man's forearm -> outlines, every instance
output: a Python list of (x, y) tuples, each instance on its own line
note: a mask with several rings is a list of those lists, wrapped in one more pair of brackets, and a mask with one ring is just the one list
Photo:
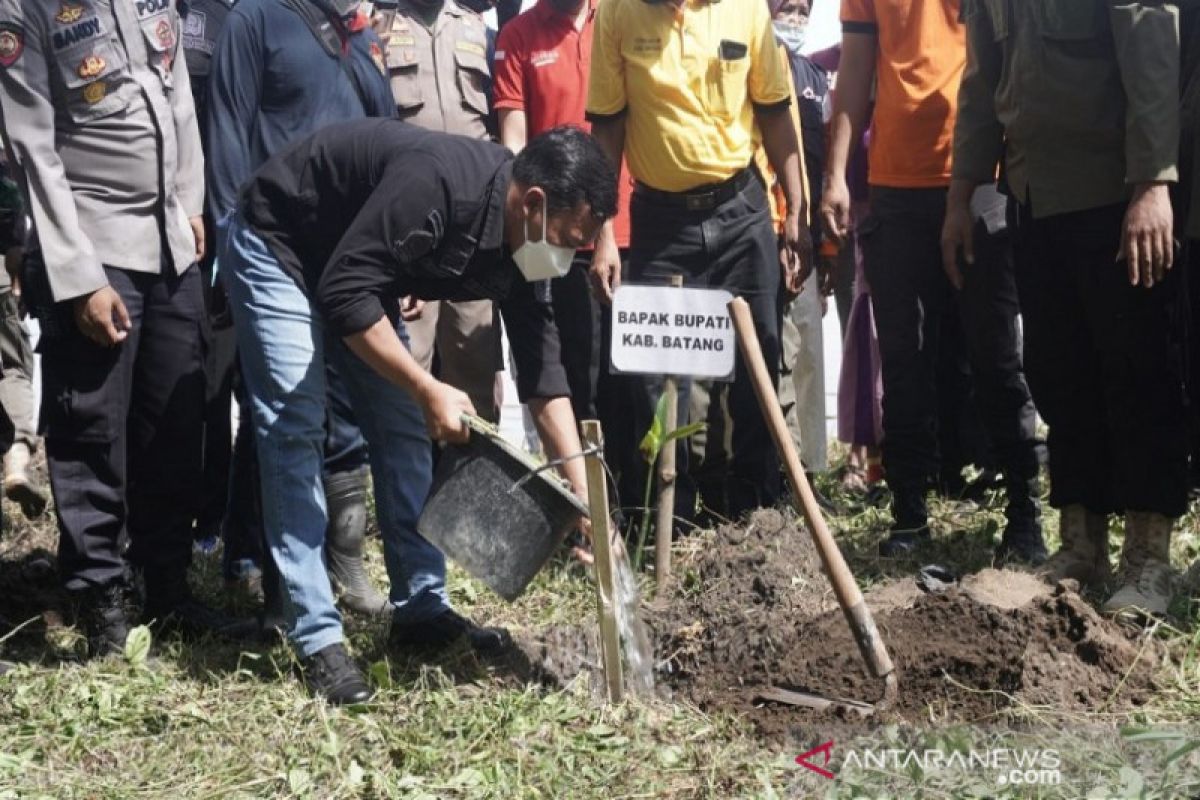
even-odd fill
[(499, 112), (500, 139), (502, 144), (515, 154), (520, 152), (526, 145), (528, 138), (527, 119), (525, 110), (514, 108), (501, 108)]
[(763, 145), (770, 164), (780, 182), (786, 198), (788, 214), (799, 217), (806, 225), (808, 220), (807, 211), (804, 207), (804, 194), (800, 166), (799, 140), (789, 112), (785, 109), (757, 115), (757, 121), (762, 135)]
[(542, 442), (551, 460), (564, 459), (560, 470), (578, 496), (586, 497), (587, 484), (584, 460), (577, 456), (583, 451), (573, 410), (569, 398), (565, 397), (531, 399), (528, 404)]
[(861, 136), (867, 119), (872, 81), (875, 73), (876, 47), (876, 37), (870, 34), (846, 33), (843, 38), (843, 50), (839, 66), (837, 87), (834, 93), (834, 104), (826, 171), (826, 176), (844, 176), (854, 146)]
[(401, 341), (389, 319), (385, 316), (366, 330), (344, 337), (344, 341), (352, 352), (387, 379), (403, 388), (420, 401), (435, 379), (421, 367)]
[[(625, 135), (625, 114), (617, 116), (594, 120), (592, 124), (592, 134), (601, 149), (619, 175), (623, 159)], [(615, 248), (615, 237), (612, 219), (605, 221), (597, 245), (601, 247), (610, 245)]]

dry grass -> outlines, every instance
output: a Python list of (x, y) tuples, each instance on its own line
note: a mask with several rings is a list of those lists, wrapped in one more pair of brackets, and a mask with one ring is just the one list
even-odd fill
[[(282, 645), (245, 650), (220, 642), (155, 642), (148, 658), (85, 664), (72, 660), (69, 631), (50, 629), (38, 618), (0, 640), (0, 654), (19, 666), (0, 680), (0, 798), (238, 798), (242, 797), (557, 798), (926, 797), (1200, 797), (1196, 723), (1200, 707), (1200, 634), (1196, 606), (1181, 596), (1173, 623), (1154, 632), (1169, 642), (1172, 655), (1162, 666), (1162, 692), (1135, 716), (1098, 713), (1067, 718), (1050, 709), (1020, 708), (1003, 726), (942, 728), (933, 718), (902, 728), (881, 728), (838, 742), (839, 747), (965, 748), (1051, 746), (1062, 751), (1064, 784), (1016, 788), (961, 774), (907, 769), (847, 771), (827, 782), (793, 763), (801, 742), (761, 742), (740, 720), (665, 701), (632, 701), (618, 708), (604, 706), (583, 679), (559, 690), (527, 684), (463, 650), (431, 663), (393, 658), (386, 649), (382, 623), (348, 619), (349, 640), (379, 688), (378, 700), (365, 710), (334, 710), (308, 697), (293, 676), (290, 652)], [(560, 561), (544, 572), (518, 604), (506, 605), (455, 569), (450, 592), (460, 608), (475, 618), (529, 632), (560, 624), (588, 624), (595, 612), (592, 585), (581, 569)], [(994, 509), (963, 516), (951, 503), (935, 505), (939, 536), (921, 563), (936, 561), (963, 572), (985, 566), (1002, 517)], [(877, 509), (851, 509), (833, 521), (847, 556), (864, 584), (910, 575), (914, 564), (880, 561), (873, 551), (885, 518)], [(53, 551), (55, 535), (49, 523), (30, 525), (5, 503), (8, 530), (0, 545), (0, 562), (16, 562), (40, 547)], [(220, 585), (215, 555), (198, 556), (194, 583), (203, 594), (217, 600)], [(1200, 527), (1191, 515), (1175, 543), (1179, 565), (1200, 556)], [(677, 544), (682, 564), (698, 540), (686, 538)], [(381, 557), (372, 551), (370, 569), (382, 581)]]

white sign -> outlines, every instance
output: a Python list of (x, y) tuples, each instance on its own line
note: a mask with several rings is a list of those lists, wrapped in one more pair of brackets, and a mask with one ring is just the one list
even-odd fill
[(616, 372), (729, 379), (734, 371), (736, 340), (727, 305), (733, 298), (729, 292), (723, 290), (634, 285), (619, 286), (614, 295), (612, 315), (611, 364)]

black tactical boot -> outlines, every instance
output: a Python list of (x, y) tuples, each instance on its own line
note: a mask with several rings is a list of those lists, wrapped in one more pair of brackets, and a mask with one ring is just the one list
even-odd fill
[(370, 470), (365, 466), (359, 469), (330, 475), (324, 481), (329, 521), (326, 544), (326, 559), (330, 579), (344, 606), (359, 613), (370, 615), (383, 614), (391, 608), (388, 599), (373, 588), (366, 573), (363, 558), (367, 521), (367, 480)]
[(76, 595), (77, 616), (84, 630), (88, 647), (88, 653), (91, 658), (103, 658), (123, 655), (126, 641), (130, 630), (128, 589), (122, 581), (114, 581), (80, 592)]

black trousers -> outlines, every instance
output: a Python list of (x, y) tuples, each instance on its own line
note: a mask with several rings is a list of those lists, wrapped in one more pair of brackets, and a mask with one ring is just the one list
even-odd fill
[(133, 324), (127, 339), (117, 347), (105, 348), (87, 339), (73, 322), (71, 302), (52, 306), (41, 344), (43, 384), (42, 422), (50, 478), (60, 527), (59, 568), (68, 590), (81, 590), (123, 577), (127, 567), (121, 551), (128, 540), (128, 561), (144, 571), (148, 595), (180, 589), (191, 557), (191, 524), (198, 506), (202, 479), (202, 438), (205, 395), (204, 361), (207, 324), (200, 273), (194, 266), (178, 277), (164, 264), (162, 275), (143, 274), (105, 268), (111, 287), (120, 294)]
[(965, 288), (957, 294), (943, 271), (940, 238), (946, 205), (946, 189), (899, 189), (872, 187), (870, 214), (859, 229), (878, 333), (883, 373), (883, 459), (889, 485), (897, 493), (924, 492), (938, 475), (943, 462), (942, 444), (949, 442), (955, 451), (944, 453), (948, 462), (980, 458), (978, 448), (965, 441), (963, 430), (939, 432), (939, 420), (968, 425), (954, 409), (972, 400), (1000, 465), (1013, 481), (1037, 476), (1036, 414), (1022, 370), (1016, 296), (1010, 246), (1006, 235), (989, 236), (981, 223), (976, 230), (975, 263), (964, 270)]
[[(751, 307), (764, 356), (773, 380), (777, 381), (780, 358), (778, 311), (779, 255), (762, 180), (754, 179), (734, 197), (710, 210), (694, 210), (654, 201), (647, 193), (635, 191), (631, 204), (630, 280), (635, 283), (666, 284), (672, 276), (681, 275), (685, 286), (723, 288), (746, 300)], [(732, 429), (732, 456), (722, 498), (704, 498), (709, 507), (726, 509), (732, 517), (757, 507), (774, 505), (781, 493), (779, 463), (745, 365), (739, 354), (728, 400)], [(662, 385), (661, 379), (642, 379), (639, 401), (634, 404), (633, 425), (639, 436), (648, 430)], [(696, 491), (688, 475), (688, 449), (682, 441), (677, 446), (678, 487), (676, 513), (685, 518), (692, 518)], [(688, 423), (690, 381), (680, 381), (679, 425)]]
[(1049, 428), (1050, 503), (1057, 507), (1080, 503), (1096, 513), (1147, 511), (1178, 517), (1186, 511), (1188, 445), (1184, 375), (1186, 325), (1181, 263), (1152, 289), (1130, 286), (1125, 262), (1115, 262), (1126, 206), (1122, 204), (1034, 220), (1029, 207), (1021, 207), (1015, 237), (1018, 281), (1025, 332), (1025, 365), (1034, 398)]

